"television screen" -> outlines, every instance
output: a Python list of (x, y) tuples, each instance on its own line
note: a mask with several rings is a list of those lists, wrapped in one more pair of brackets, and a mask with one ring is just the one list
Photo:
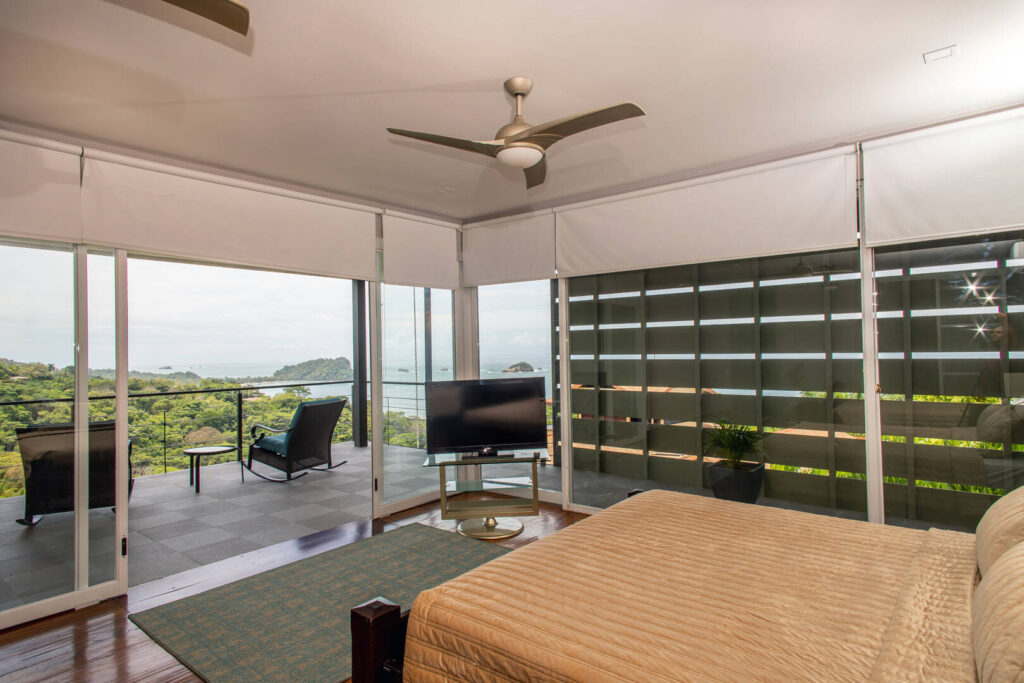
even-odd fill
[(512, 450), (522, 448), (547, 448), (547, 437), (544, 378), (539, 377), (524, 378), (430, 382), (426, 384), (426, 421), (428, 453), (483, 451), (493, 449)]

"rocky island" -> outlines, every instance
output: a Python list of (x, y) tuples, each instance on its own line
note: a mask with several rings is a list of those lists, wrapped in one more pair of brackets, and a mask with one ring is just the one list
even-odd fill
[(529, 372), (534, 372), (534, 368), (527, 362), (523, 361), (512, 365), (502, 371), (504, 373)]

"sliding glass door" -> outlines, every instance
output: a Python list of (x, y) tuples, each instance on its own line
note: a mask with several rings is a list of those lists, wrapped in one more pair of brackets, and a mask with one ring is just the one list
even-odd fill
[(436, 469), (421, 467), (426, 456), (427, 440), (425, 386), (427, 382), (454, 379), (453, 322), (453, 298), (451, 290), (381, 284), (381, 409), (382, 428), (381, 461), (375, 483), (379, 502), (377, 513), (396, 510), (439, 497), (439, 482)]
[(115, 361), (115, 260), (112, 252), (89, 252), (83, 247), (13, 241), (0, 242), (0, 287), (6, 294), (0, 301), (0, 363), (0, 628), (120, 593), (117, 559), (121, 553), (117, 519), (128, 511), (116, 505), (118, 496), (126, 494), (127, 480), (117, 482), (118, 464), (128, 456), (118, 448), (114, 423), (115, 404), (113, 376)]

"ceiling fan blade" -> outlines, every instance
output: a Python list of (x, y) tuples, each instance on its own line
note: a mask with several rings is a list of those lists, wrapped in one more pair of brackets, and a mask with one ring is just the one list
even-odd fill
[(247, 35), (249, 27), (249, 9), (242, 4), (233, 0), (163, 0), (166, 2), (226, 27), (242, 35)]
[(627, 102), (554, 120), (534, 126), (508, 138), (505, 142), (528, 142), (546, 149), (556, 142), (570, 135), (629, 118), (646, 115), (644, 110), (634, 103)]
[(503, 148), (503, 143), (495, 141), (476, 141), (414, 131), (392, 128), (388, 127), (387, 131), (394, 134), (467, 151), (475, 152), (496, 158), (498, 152)]
[(532, 166), (524, 169), (527, 189), (544, 183), (546, 178), (546, 158), (542, 157), (541, 160)]

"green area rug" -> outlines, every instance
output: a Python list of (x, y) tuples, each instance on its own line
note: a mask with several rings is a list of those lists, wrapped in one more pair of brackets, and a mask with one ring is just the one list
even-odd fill
[(131, 615), (130, 619), (192, 671), (207, 681), (341, 681), (351, 676), (350, 609), (356, 605), (381, 595), (408, 609), (419, 593), (506, 553), (508, 549), (432, 527), (413, 524), (262, 573), (204, 593)]

